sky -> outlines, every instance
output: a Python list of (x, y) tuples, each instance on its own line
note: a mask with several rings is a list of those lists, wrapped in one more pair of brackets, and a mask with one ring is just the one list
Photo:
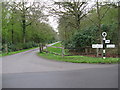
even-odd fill
[[(58, 31), (57, 26), (58, 28), (58, 22), (57, 24), (58, 19), (57, 18), (52, 16), (48, 16), (49, 21), (47, 22), (57, 33)], [(26, 0), (29, 2), (42, 2), (46, 5), (44, 6), (51, 6), (53, 4), (52, 0)], [(48, 11), (44, 11), (45, 14), (49, 15)], [(60, 0), (55, 0), (58, 1)]]

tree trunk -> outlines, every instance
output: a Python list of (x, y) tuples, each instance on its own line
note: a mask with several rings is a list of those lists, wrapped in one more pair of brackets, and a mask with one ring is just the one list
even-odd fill
[[(98, 20), (98, 30), (99, 36), (98, 41), (99, 43), (103, 43), (102, 37), (101, 33), (102, 35), (101, 24), (101, 17), (100, 13), (99, 0), (97, 0), (96, 4), (97, 6), (97, 14), (98, 18), (97, 16)], [(100, 49), (98, 49), (97, 53), (98, 51), (97, 56), (100, 54)]]
[[(12, 45), (14, 42), (14, 31), (13, 27), (14, 23), (13, 12), (12, 15), (12, 19), (11, 17), (12, 21), (12, 28), (11, 33), (12, 35), (11, 34), (12, 40)], [(13, 10), (12, 9), (12, 11), (13, 11)]]
[(21, 4), (23, 5), (22, 14), (22, 23), (23, 35), (23, 43), (27, 42), (26, 41), (26, 22), (25, 13), (25, 9), (24, 2)]
[(14, 35), (13, 24), (12, 25), (12, 45), (14, 42)]
[(118, 16), (118, 36), (117, 34), (118, 38), (118, 56), (120, 59), (120, 0), (118, 3), (118, 13), (119, 11)]
[(98, 21), (98, 27), (99, 31), (98, 31), (100, 36), (99, 39), (99, 40), (102, 44), (102, 39), (101, 32), (102, 34), (101, 27), (101, 18), (100, 13), (99, 2), (98, 1), (100, 0), (97, 0), (96, 4), (97, 2), (97, 9)]

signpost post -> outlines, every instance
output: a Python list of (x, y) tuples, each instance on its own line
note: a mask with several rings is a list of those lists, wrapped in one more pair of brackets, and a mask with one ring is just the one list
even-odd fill
[(103, 44), (92, 44), (92, 48), (96, 48), (97, 56), (98, 57), (99, 56), (98, 52), (99, 50), (97, 49), (102, 48), (103, 48)]
[(105, 44), (106, 40), (107, 33), (105, 32), (102, 33), (103, 39), (103, 59), (107, 58), (105, 56), (105, 54), (106, 50), (105, 52), (106, 42)]
[(106, 40), (107, 33), (106, 32), (102, 32), (103, 40), (103, 44), (92, 44), (92, 48), (96, 48), (97, 50), (97, 57), (98, 55), (98, 48), (103, 48), (103, 59), (107, 58), (106, 57), (106, 52), (105, 48), (115, 48), (115, 44), (107, 44), (110, 43), (110, 40)]

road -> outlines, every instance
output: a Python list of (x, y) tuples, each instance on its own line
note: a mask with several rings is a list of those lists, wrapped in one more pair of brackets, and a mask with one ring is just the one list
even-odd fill
[(60, 62), (52, 60), (45, 59), (41, 57), (37, 56), (38, 49), (33, 49), (24, 52), (13, 55), (3, 57), (2, 60), (2, 64), (3, 80), (3, 88), (117, 88), (118, 86), (118, 65), (116, 64), (83, 64), (64, 62)]

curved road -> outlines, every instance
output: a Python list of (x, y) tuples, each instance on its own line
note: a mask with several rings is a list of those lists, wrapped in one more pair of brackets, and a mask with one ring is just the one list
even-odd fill
[(116, 64), (80, 64), (64, 62), (59, 62), (42, 58), (38, 56), (37, 55), (38, 49), (34, 49), (32, 50), (31, 50), (20, 53), (14, 55), (6, 56), (2, 58), (3, 84), (3, 88), (117, 88), (118, 86), (118, 65)]

